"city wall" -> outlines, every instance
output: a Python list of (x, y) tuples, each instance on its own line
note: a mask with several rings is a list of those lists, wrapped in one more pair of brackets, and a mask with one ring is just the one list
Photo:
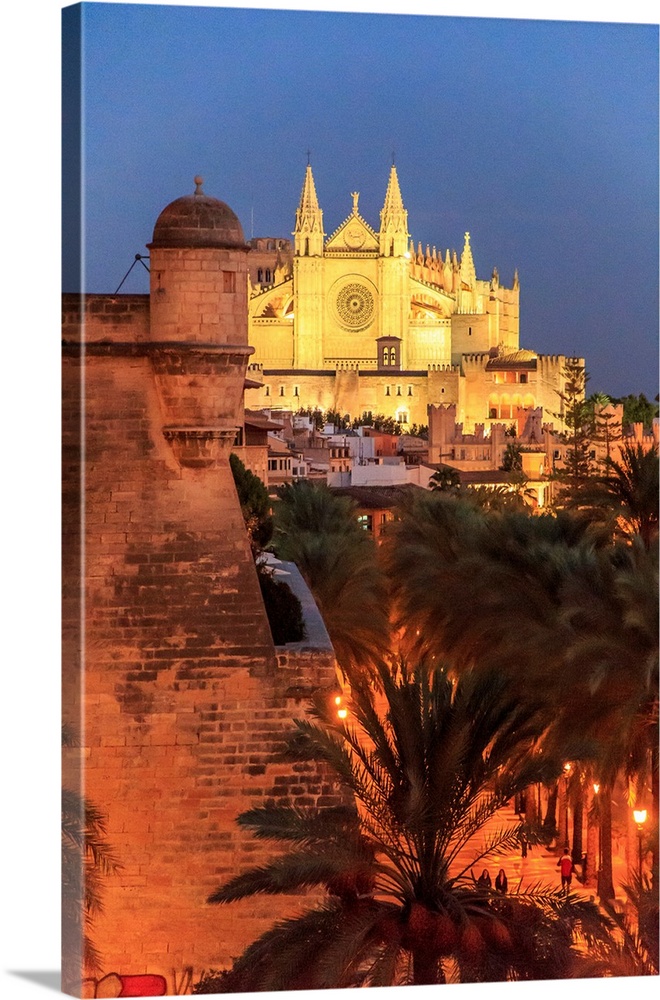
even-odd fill
[[(231, 406), (246, 358), (233, 348), (167, 347), (147, 340), (146, 297), (89, 297), (85, 307), (76, 295), (64, 297), (63, 402), (63, 604), (64, 656), (63, 699), (65, 719), (78, 733), (80, 746), (64, 752), (64, 785), (79, 790), (106, 818), (107, 837), (121, 867), (103, 880), (104, 911), (94, 919), (93, 939), (101, 954), (104, 973), (164, 975), (171, 993), (184, 971), (224, 967), (279, 916), (300, 910), (302, 898), (260, 898), (226, 907), (208, 906), (205, 898), (228, 877), (272, 855), (272, 848), (236, 827), (237, 814), (267, 800), (300, 805), (338, 802), (337, 788), (312, 765), (282, 763), (277, 756), (293, 716), (302, 716), (314, 690), (337, 691), (334, 657), (330, 645), (308, 643), (278, 651), (273, 645), (227, 457), (232, 430)], [(199, 399), (198, 428), (167, 431), (174, 410), (189, 414), (191, 392)], [(205, 385), (227, 427), (215, 433), (204, 426)]]

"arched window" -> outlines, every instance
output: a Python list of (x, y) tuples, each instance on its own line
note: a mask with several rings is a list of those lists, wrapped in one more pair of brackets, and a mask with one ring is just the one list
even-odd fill
[(387, 347), (384, 347), (382, 353), (383, 365), (388, 367), (389, 363), (389, 351)]
[(266, 283), (270, 283), (271, 281), (271, 271), (270, 269), (266, 269), (265, 274), (265, 279)]
[(391, 346), (390, 351), (390, 362), (391, 366), (396, 364), (396, 348)]
[(263, 281), (263, 269), (259, 268), (257, 272), (257, 281), (260, 283), (264, 282)]

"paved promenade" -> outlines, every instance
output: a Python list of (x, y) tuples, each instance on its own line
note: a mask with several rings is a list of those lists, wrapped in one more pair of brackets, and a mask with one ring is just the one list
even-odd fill
[[(523, 887), (539, 883), (558, 888), (562, 885), (557, 863), (560, 853), (543, 845), (535, 845), (528, 849), (527, 857), (522, 859), (520, 849), (509, 853), (494, 853), (485, 860), (477, 862), (472, 866), (475, 878), (479, 877), (484, 868), (488, 868), (493, 884), (500, 867), (506, 872), (510, 892), (515, 891), (521, 882)], [(486, 841), (497, 830), (518, 825), (519, 820), (512, 803), (497, 812), (480, 832), (459, 854), (457, 865), (461, 867), (468, 864)], [(617, 897), (622, 900), (625, 894), (620, 886), (627, 880), (627, 871), (622, 859), (614, 857), (614, 881)], [(571, 889), (587, 899), (596, 895), (596, 887), (584, 887), (574, 874)], [(577, 865), (577, 871), (581, 875), (581, 867)]]

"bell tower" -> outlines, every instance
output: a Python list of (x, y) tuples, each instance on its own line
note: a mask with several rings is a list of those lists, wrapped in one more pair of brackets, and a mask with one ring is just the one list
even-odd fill
[(383, 208), (380, 213), (379, 250), (380, 255), (378, 263), (380, 324), (381, 336), (399, 338), (401, 342), (401, 353), (398, 359), (399, 365), (404, 368), (407, 364), (406, 349), (409, 314), (409, 287), (410, 255), (407, 248), (408, 244), (407, 214), (402, 199), (396, 167), (392, 163)]
[(293, 277), (294, 283), (294, 319), (293, 368), (309, 370), (321, 369), (323, 360), (323, 254), (324, 238), (322, 212), (319, 206), (311, 166), (308, 161), (293, 233), (294, 239)]

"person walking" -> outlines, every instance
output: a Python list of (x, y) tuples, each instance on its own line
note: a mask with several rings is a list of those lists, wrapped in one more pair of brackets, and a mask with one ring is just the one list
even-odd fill
[(572, 876), (576, 871), (569, 849), (567, 844), (562, 855), (557, 862), (557, 865), (560, 869), (562, 888), (567, 896), (569, 892), (572, 880)]
[(504, 869), (500, 869), (496, 878), (495, 883), (495, 887), (496, 891), (502, 894), (506, 894), (508, 889), (508, 881)]

